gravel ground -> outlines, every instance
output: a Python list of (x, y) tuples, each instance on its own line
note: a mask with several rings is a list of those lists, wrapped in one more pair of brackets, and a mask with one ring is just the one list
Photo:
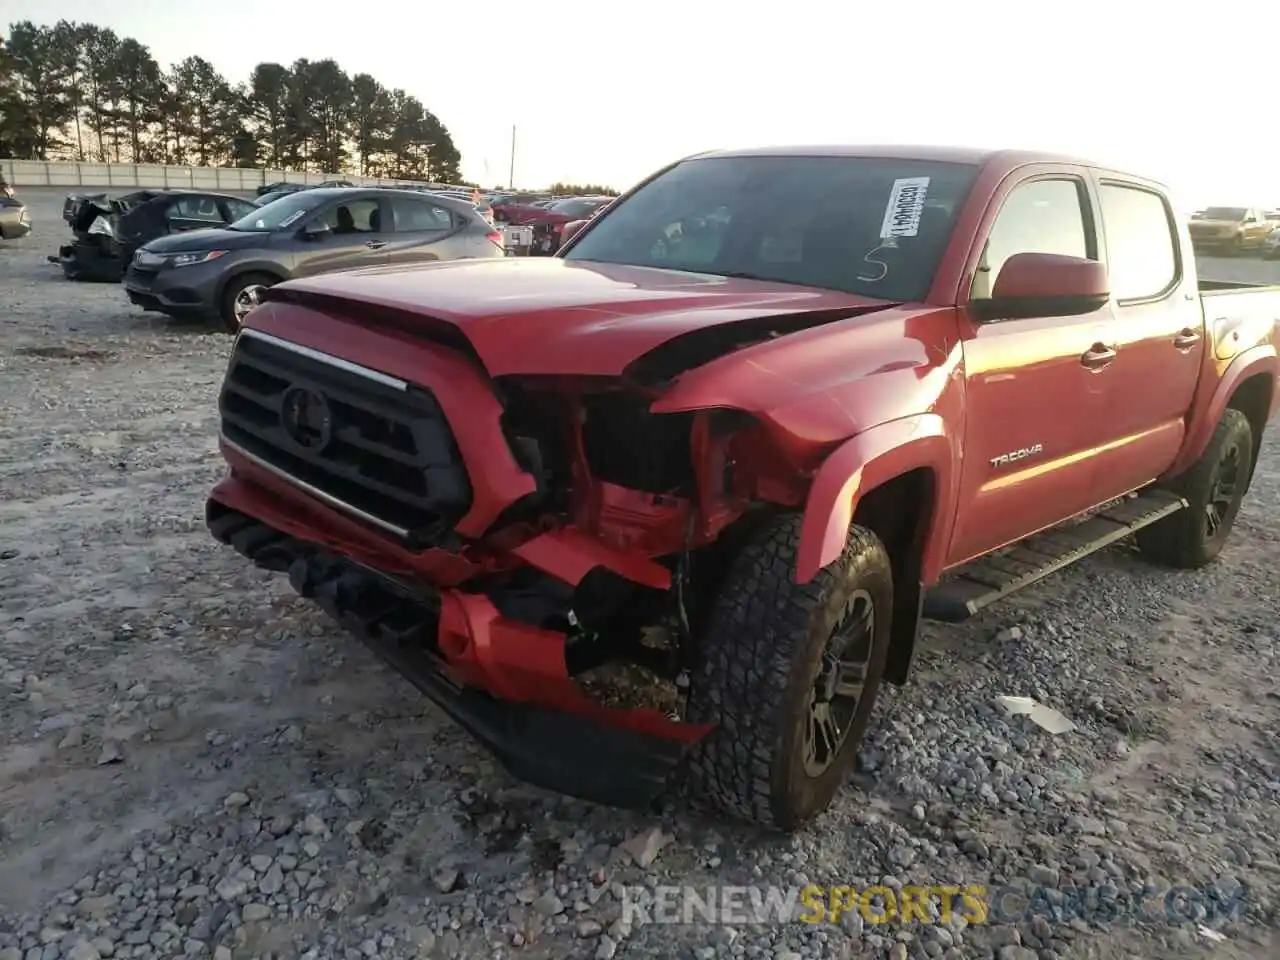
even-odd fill
[[(914, 684), (884, 695), (859, 777), (813, 829), (784, 840), (701, 818), (680, 804), (649, 816), (594, 808), (516, 784), (421, 698), (291, 592), (281, 578), (256, 571), (208, 536), (201, 519), (205, 492), (222, 472), (215, 450), (215, 396), (230, 340), (210, 328), (171, 327), (130, 307), (119, 288), (66, 282), (45, 259), (63, 236), (57, 191), (25, 191), (37, 228), (32, 238), (0, 245), (0, 733), (0, 960), (204, 957), (826, 958), (847, 956), (1049, 958), (1277, 957), (1280, 869), (1280, 704), (1275, 687), (1280, 537), (1280, 442), (1269, 440), (1232, 544), (1217, 564), (1197, 574), (1173, 574), (1144, 566), (1128, 547), (1113, 548), (961, 628), (928, 629)], [(622, 886), (806, 884), (978, 884), (1039, 892), (1037, 918), (999, 914), (986, 924), (873, 924), (851, 915), (840, 924), (627, 924), (621, 913)], [(1152, 889), (1144, 917), (1054, 914), (1077, 887), (1138, 895)], [(997, 711), (998, 694), (1028, 694), (1062, 711), (1079, 726), (1057, 738)], [(1202, 268), (1209, 277), (1280, 280), (1277, 265), (1212, 260)], [(1197, 891), (1170, 922), (1158, 908), (1171, 883)]]

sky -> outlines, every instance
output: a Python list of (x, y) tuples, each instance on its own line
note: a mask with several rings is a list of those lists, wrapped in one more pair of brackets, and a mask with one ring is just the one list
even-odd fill
[(0, 22), (69, 19), (96, 23), (146, 43), (163, 67), (192, 54), (203, 56), (233, 81), (245, 80), (257, 61), (334, 58), (350, 73), (365, 72), (419, 97), (446, 125), (462, 155), (462, 175), (490, 187), (508, 183), (515, 127), (514, 183), (529, 189), (564, 181), (626, 188), (667, 163), (700, 150), (765, 145), (847, 143), (935, 144), (1051, 150), (1089, 158), (1169, 184), (1185, 210), (1212, 204), (1280, 207), (1280, 123), (1276, 123), (1275, 47), (1280, 5), (1232, 0), (1171, 5), (1141, 0), (1083, 0), (1051, 5), (1003, 0), (855, 3), (844, 0), (795, 0), (772, 4), (710, 0), (486, 1), (473, 7), (390, 0), (364, 6), (287, 0), (149, 3), (142, 0), (1, 0)]

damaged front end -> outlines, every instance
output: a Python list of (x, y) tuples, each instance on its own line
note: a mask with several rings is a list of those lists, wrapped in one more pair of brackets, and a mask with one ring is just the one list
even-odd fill
[[(428, 342), (397, 344), (404, 368), (419, 370), (430, 389), (250, 328), (237, 339), (220, 398), (222, 450), (232, 470), (208, 500), (207, 521), (213, 535), (262, 567), (287, 573), (298, 592), (318, 603), (488, 746), (516, 775), (541, 786), (604, 803), (635, 806), (654, 798), (688, 747), (711, 729), (681, 721), (679, 704), (695, 654), (692, 639), (717, 573), (718, 542), (726, 528), (744, 521), (772, 474), (779, 477), (767, 496), (798, 501), (799, 491), (789, 491), (781, 458), (749, 417), (726, 411), (653, 415), (647, 409), (657, 393), (613, 377), (508, 377), (493, 379), (460, 351)], [(641, 670), (668, 691), (664, 703), (626, 706), (602, 702), (592, 677), (617, 666)]]
[[(529, 321), (451, 322), (377, 304), (366, 278), (363, 303), (333, 295), (332, 289), (356, 280), (337, 278), (323, 297), (291, 284), (278, 289), (237, 338), (220, 397), (221, 446), (231, 472), (211, 493), (206, 521), (214, 535), (265, 569), (287, 572), (298, 593), (314, 599), (490, 748), (519, 777), (548, 788), (604, 803), (637, 806), (655, 797), (684, 753), (711, 729), (680, 719), (700, 636), (737, 543), (771, 510), (801, 506), (811, 463), (771, 427), (740, 410), (712, 407), (653, 413), (684, 371), (787, 334), (885, 308), (886, 303), (826, 303), (781, 314), (774, 304), (744, 306), (729, 322), (649, 317), (593, 355), (576, 355), (574, 374), (527, 372), (557, 364), (544, 344), (539, 358), (497, 346), (504, 330), (530, 337)], [(617, 674), (645, 678), (651, 689), (617, 688)], [(576, 328), (593, 337), (603, 328), (585, 311)], [(752, 289), (739, 295), (765, 300), (799, 295)], [(309, 345), (341, 344), (341, 358)]]

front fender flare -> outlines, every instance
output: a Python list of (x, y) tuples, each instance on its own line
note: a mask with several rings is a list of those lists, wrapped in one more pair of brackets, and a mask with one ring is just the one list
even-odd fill
[(927, 413), (890, 421), (869, 429), (845, 441), (823, 463), (812, 482), (806, 500), (796, 554), (795, 582), (808, 583), (821, 569), (835, 560), (844, 548), (858, 501), (865, 493), (913, 469), (926, 468), (934, 472), (936, 497), (922, 565), (925, 582), (931, 582), (939, 570), (954, 515), (956, 450), (946, 424), (940, 415)]

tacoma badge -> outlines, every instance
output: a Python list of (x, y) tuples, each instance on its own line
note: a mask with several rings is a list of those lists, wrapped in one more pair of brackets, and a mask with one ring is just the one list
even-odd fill
[(1023, 448), (991, 458), (990, 463), (992, 467), (1002, 467), (1039, 454), (1043, 452), (1043, 445), (1038, 443), (1031, 446)]

